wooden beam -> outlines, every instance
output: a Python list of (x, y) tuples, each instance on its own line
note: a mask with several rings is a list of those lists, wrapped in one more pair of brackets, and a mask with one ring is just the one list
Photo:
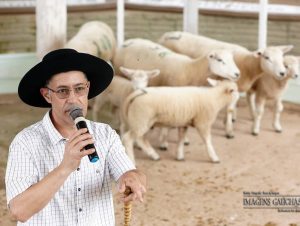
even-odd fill
[(42, 59), (44, 55), (53, 50), (63, 47), (66, 41), (66, 33), (67, 23), (66, 25), (67, 17), (67, 13), (66, 0), (36, 0), (36, 25), (37, 29), (36, 33), (37, 55), (39, 59)]
[(117, 44), (119, 47), (123, 44), (124, 40), (124, 10), (125, 12), (124, 0), (117, 0)]
[(267, 32), (268, 14), (268, 0), (260, 0), (260, 6), (259, 19), (259, 23), (258, 40), (258, 48), (265, 48), (267, 45)]
[(183, 14), (183, 31), (189, 32), (194, 34), (198, 34), (198, 7), (197, 0), (185, 0)]

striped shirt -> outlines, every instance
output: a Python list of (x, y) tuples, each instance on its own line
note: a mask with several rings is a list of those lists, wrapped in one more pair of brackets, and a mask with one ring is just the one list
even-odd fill
[[(94, 138), (96, 150), (99, 156), (99, 160), (92, 164), (86, 156), (82, 158), (79, 168), (70, 174), (68, 178), (57, 192), (52, 200), (39, 212), (32, 216), (29, 220), (24, 223), (18, 222), (18, 225), (59, 226), (73, 226), (77, 225), (100, 226), (114, 226), (115, 222), (112, 191), (112, 180), (117, 181), (121, 175), (127, 171), (135, 168), (133, 164), (128, 157), (118, 135), (108, 125), (100, 123), (92, 122), (87, 120), (88, 127)], [(5, 179), (6, 183), (7, 204), (13, 198), (24, 191), (32, 185), (38, 182), (62, 162), (66, 141), (56, 129), (52, 123), (48, 112), (42, 120), (23, 130), (16, 136), (10, 146)]]

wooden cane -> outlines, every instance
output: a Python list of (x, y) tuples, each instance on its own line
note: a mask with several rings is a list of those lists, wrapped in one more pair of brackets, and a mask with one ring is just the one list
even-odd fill
[[(124, 203), (124, 226), (130, 226), (131, 217), (131, 213), (132, 205), (131, 201), (129, 201)], [(124, 194), (125, 197), (129, 196), (132, 192), (130, 188), (128, 187), (126, 187)]]

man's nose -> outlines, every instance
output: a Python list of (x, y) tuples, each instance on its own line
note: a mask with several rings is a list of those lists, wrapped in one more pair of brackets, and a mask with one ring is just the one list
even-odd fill
[(77, 97), (74, 91), (75, 90), (70, 90), (69, 95), (67, 99), (69, 100), (73, 100)]

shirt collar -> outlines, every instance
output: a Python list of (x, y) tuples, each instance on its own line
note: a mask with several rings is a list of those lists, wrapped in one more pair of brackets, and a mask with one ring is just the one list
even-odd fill
[(54, 126), (51, 120), (50, 115), (51, 110), (49, 110), (45, 115), (43, 119), (43, 124), (50, 139), (53, 144), (56, 144), (62, 140), (63, 140), (67, 139), (63, 137)]

